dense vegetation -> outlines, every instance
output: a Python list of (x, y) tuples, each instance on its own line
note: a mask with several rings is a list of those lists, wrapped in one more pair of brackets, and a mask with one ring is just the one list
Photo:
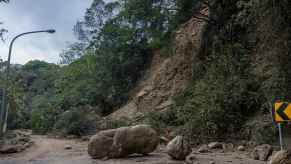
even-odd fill
[(74, 31), (79, 41), (72, 44), (59, 55), (63, 58), (61, 62), (66, 66), (60, 66), (39, 61), (32, 61), (20, 67), (15, 66), (12, 74), (10, 91), (10, 95), (11, 112), (9, 116), (9, 128), (31, 128), (36, 132), (44, 133), (55, 129), (79, 135), (86, 132), (76, 130), (73, 126), (71, 130), (63, 130), (69, 126), (79, 125), (81, 120), (85, 121), (93, 119), (87, 115), (81, 115), (85, 111), (93, 116), (101, 115), (102, 116), (107, 115), (115, 110), (127, 101), (129, 92), (135, 85), (137, 81), (141, 76), (147, 62), (151, 59), (152, 51), (159, 48), (169, 46), (173, 31), (182, 23), (188, 20), (191, 16), (191, 10), (197, 5), (189, 0), (178, 1), (180, 2), (166, 0), (148, 1), (124, 0), (110, 2), (106, 2), (102, 0), (94, 0), (91, 6), (87, 10), (83, 20), (77, 22), (74, 28)]

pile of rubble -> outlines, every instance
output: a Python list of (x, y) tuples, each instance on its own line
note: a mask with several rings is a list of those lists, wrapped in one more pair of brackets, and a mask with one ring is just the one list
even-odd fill
[(21, 152), (30, 147), (33, 143), (31, 140), (30, 136), (30, 132), (26, 131), (20, 131), (16, 130), (18, 131), (10, 131), (5, 134), (0, 140), (0, 154), (5, 154), (16, 153)]
[[(254, 160), (267, 161), (268, 161), (272, 164), (291, 164), (291, 152), (286, 150), (282, 151), (274, 151), (273, 147), (270, 145), (266, 144), (255, 146), (255, 143), (251, 142), (245, 143), (236, 147), (232, 143), (212, 142), (207, 145), (201, 145), (199, 149), (195, 150), (192, 151), (189, 145), (190, 145), (182, 136), (178, 136), (172, 140), (167, 146), (167, 151), (168, 155), (177, 160), (185, 160), (187, 164), (192, 164), (196, 163), (196, 159), (195, 154), (207, 153), (211, 153), (217, 151), (223, 152), (228, 151), (235, 151), (242, 152), (249, 151), (249, 157)], [(215, 164), (215, 161), (212, 161), (213, 164)]]
[[(242, 141), (238, 144), (219, 142), (212, 142), (208, 144), (202, 144), (194, 149), (184, 136), (176, 136), (175, 138), (168, 142), (163, 151), (167, 153), (173, 160), (179, 160), (184, 163), (185, 160), (187, 164), (196, 164), (198, 161), (198, 157), (204, 154), (212, 156), (211, 154), (223, 154), (228, 153), (241, 154), (246, 160), (255, 162), (255, 160), (261, 161), (257, 163), (264, 163), (268, 161), (272, 164), (291, 164), (291, 153), (288, 151), (277, 151), (270, 145), (266, 144), (258, 145), (254, 142)], [(154, 129), (153, 129), (148, 125), (139, 125), (135, 126), (127, 127), (102, 131), (98, 133), (90, 139), (88, 147), (88, 152), (91, 157), (95, 159), (123, 158), (135, 154), (139, 154), (146, 155), (155, 151), (161, 141)], [(210, 163), (215, 164), (216, 163), (215, 158)]]

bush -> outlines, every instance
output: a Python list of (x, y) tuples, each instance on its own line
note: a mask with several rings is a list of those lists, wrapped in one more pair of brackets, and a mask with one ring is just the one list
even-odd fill
[[(246, 123), (243, 127), (242, 132), (242, 134), (244, 138), (255, 142), (258, 144), (264, 144), (269, 143), (267, 144), (272, 144), (277, 140), (277, 136), (278, 134), (276, 125), (273, 123), (271, 118), (269, 114), (267, 115), (260, 114), (259, 118), (258, 116), (253, 119), (252, 119)], [(261, 119), (264, 118), (266, 119)]]
[(59, 132), (63, 135), (75, 135), (80, 136), (84, 135), (95, 134), (97, 129), (97, 121), (101, 118), (93, 112), (88, 111), (84, 109), (78, 108), (74, 108), (73, 110), (67, 111), (60, 115), (58, 119), (55, 124), (54, 129), (58, 132)]
[(147, 113), (145, 117), (145, 121), (148, 125), (149, 124), (156, 130), (160, 133), (164, 133), (167, 128), (168, 130), (168, 127), (176, 127), (182, 124), (182, 122), (179, 122), (176, 111), (174, 109), (170, 109), (168, 110), (159, 112), (155, 111)]
[(51, 130), (56, 120), (56, 116), (55, 111), (51, 108), (40, 108), (40, 109), (32, 111), (31, 116), (31, 126), (33, 133), (40, 134), (44, 134)]

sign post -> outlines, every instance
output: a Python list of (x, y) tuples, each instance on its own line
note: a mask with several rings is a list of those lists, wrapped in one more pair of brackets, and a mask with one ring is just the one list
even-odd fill
[(282, 131), (282, 127), (283, 123), (290, 122), (291, 122), (291, 103), (283, 102), (276, 102), (272, 111), (274, 121), (278, 126), (279, 132), (279, 136), (280, 146), (281, 150), (284, 150), (283, 135)]
[(282, 145), (284, 145), (283, 141), (282, 128), (281, 123), (279, 123), (278, 126), (279, 131), (279, 135), (280, 147), (281, 151), (284, 150), (284, 146)]

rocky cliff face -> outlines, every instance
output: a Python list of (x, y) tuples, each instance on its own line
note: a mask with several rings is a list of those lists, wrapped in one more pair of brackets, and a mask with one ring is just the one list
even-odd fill
[[(159, 111), (167, 109), (173, 104), (172, 97), (181, 92), (187, 87), (193, 76), (193, 66), (201, 45), (202, 34), (206, 24), (204, 21), (193, 18), (181, 26), (177, 32), (172, 49), (174, 50), (170, 55), (160, 51), (155, 52), (149, 67), (144, 76), (133, 91), (131, 99), (127, 104), (110, 116), (110, 118), (117, 119), (124, 118), (133, 118), (141, 116), (146, 112), (153, 111)], [(202, 12), (208, 13), (208, 9)], [(171, 56), (166, 58), (165, 56)]]

